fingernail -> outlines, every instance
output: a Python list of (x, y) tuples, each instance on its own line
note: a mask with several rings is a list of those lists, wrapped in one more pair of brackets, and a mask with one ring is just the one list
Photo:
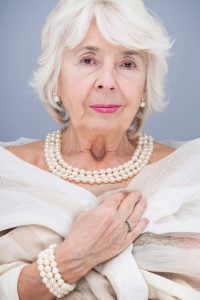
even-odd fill
[(146, 220), (144, 221), (146, 225), (150, 222), (149, 221), (148, 219), (144, 219)]

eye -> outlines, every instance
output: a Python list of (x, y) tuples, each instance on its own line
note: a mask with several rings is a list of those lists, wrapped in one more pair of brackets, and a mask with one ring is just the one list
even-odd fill
[(126, 61), (122, 63), (122, 67), (124, 67), (129, 70), (131, 70), (135, 68), (136, 66), (137, 68), (137, 66), (134, 61)]
[(94, 59), (93, 59), (89, 57), (85, 57), (81, 59), (81, 63), (85, 64), (86, 65), (93, 65), (95, 63)]

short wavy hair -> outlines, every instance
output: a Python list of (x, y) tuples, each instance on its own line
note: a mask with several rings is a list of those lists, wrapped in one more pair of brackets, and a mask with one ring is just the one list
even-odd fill
[(169, 55), (169, 51), (173, 43), (159, 18), (150, 10), (146, 8), (142, 0), (60, 0), (49, 15), (42, 31), (41, 42), (42, 53), (38, 60), (38, 69), (34, 72), (30, 85), (34, 88), (45, 107), (52, 117), (62, 124), (67, 124), (69, 117), (63, 106), (54, 101), (52, 94), (57, 84), (62, 62), (62, 57), (64, 49), (73, 49), (83, 40), (88, 30), (92, 20), (95, 18), (98, 29), (107, 41), (115, 45), (119, 45), (139, 51), (145, 51), (147, 54), (146, 96), (146, 108), (140, 108), (127, 132), (134, 132), (134, 137), (140, 131), (144, 121), (151, 113), (163, 111), (167, 103), (165, 96), (165, 76), (168, 70), (167, 58)]

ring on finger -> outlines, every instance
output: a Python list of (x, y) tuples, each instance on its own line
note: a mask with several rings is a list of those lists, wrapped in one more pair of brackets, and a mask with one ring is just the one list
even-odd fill
[(127, 224), (128, 228), (128, 233), (132, 231), (133, 229), (137, 224), (131, 224), (129, 220), (128, 219), (124, 222)]

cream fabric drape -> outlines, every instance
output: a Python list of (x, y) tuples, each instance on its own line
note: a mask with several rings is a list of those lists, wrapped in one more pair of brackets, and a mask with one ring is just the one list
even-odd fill
[[(148, 207), (144, 215), (149, 218), (150, 222), (142, 235), (122, 253), (105, 263), (98, 265), (79, 281), (77, 289), (65, 298), (69, 300), (93, 300), (97, 299), (108, 300), (117, 299), (121, 300), (170, 299), (200, 300), (200, 146), (200, 139), (177, 145), (178, 149), (167, 157), (153, 164), (147, 166), (129, 184), (125, 189), (132, 190), (136, 188), (142, 191), (148, 202)], [(14, 298), (18, 299), (16, 287), (16, 282), (20, 271), (20, 267), (35, 260), (39, 252), (50, 244), (55, 242), (60, 243), (66, 235), (74, 218), (81, 210), (96, 206), (104, 195), (97, 197), (88, 191), (71, 183), (67, 182), (20, 159), (2, 147), (0, 147), (0, 229), (1, 233), (0, 242), (0, 295), (6, 300), (10, 300), (6, 290), (10, 280), (15, 288)], [(30, 142), (30, 139), (21, 139), (15, 143)]]

